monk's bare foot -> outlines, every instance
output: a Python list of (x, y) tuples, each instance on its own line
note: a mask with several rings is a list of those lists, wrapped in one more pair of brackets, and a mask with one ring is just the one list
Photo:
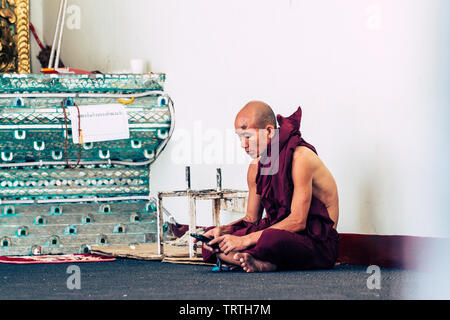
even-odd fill
[(255, 258), (251, 255), (247, 253), (237, 253), (233, 256), (235, 260), (239, 261), (244, 271), (249, 272), (266, 272), (275, 271), (277, 266), (269, 262), (259, 260)]

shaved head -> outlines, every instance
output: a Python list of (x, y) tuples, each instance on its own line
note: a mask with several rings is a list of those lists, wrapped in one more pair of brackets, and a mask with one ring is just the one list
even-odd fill
[(277, 123), (275, 115), (273, 111), (269, 105), (261, 101), (251, 101), (244, 106), (237, 114), (235, 122), (235, 126), (244, 129), (251, 127), (251, 128), (264, 129), (268, 125), (270, 125), (277, 129)]
[(244, 106), (238, 113), (235, 120), (235, 127), (236, 133), (239, 137), (241, 142), (241, 146), (252, 158), (256, 158), (263, 154), (275, 133), (277, 128), (277, 123), (275, 115), (269, 105), (261, 101), (251, 101)]

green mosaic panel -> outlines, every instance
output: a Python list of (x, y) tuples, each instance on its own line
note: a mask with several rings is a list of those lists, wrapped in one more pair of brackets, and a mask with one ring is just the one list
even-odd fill
[(4, 169), (0, 170), (0, 197), (3, 199), (29, 200), (27, 199), (58, 199), (84, 197), (91, 197), (100, 196), (104, 197), (119, 196), (145, 195), (149, 193), (149, 172), (148, 168), (144, 166), (138, 167), (129, 167), (113, 165), (95, 165), (88, 168), (84, 166), (74, 169), (67, 169), (63, 166), (29, 167), (10, 169)]
[(71, 92), (72, 93), (98, 92), (121, 93), (139, 92), (151, 90), (163, 90), (165, 78), (165, 74), (152, 73), (140, 75), (128, 74), (110, 74), (76, 75), (54, 74), (3, 74), (0, 78), (0, 93), (40, 92), (51, 93)]
[[(5, 98), (0, 96), (0, 163), (62, 160), (65, 156), (65, 144), (66, 134), (68, 139), (67, 150), (68, 158), (73, 160), (78, 158), (79, 146), (71, 143), (72, 135), (70, 121), (65, 117), (61, 104), (66, 98)], [(83, 145), (82, 158), (89, 161), (110, 159), (140, 161), (151, 160), (157, 147), (168, 137), (171, 121), (171, 115), (168, 106), (168, 97), (159, 95), (153, 96), (148, 96), (135, 98), (131, 104), (126, 105), (130, 128), (130, 138), (116, 141), (89, 143)], [(87, 98), (70, 98), (70, 103), (80, 105), (90, 105), (110, 103), (118, 103), (117, 98)], [(67, 119), (67, 131), (65, 124)]]
[[(170, 98), (163, 92), (165, 74), (125, 75), (30, 75), (2, 74), (0, 81), (0, 255), (56, 254), (89, 252), (91, 245), (122, 245), (156, 241), (156, 205), (148, 200), (150, 192), (150, 165), (157, 158), (159, 147), (169, 139), (173, 118)], [(78, 160), (79, 146), (72, 143), (70, 119), (67, 119), (67, 132), (62, 104), (92, 105), (125, 103), (130, 129), (130, 139), (82, 144), (81, 161), (78, 167), (74, 169), (65, 166), (66, 150), (65, 140), (67, 135), (67, 157), (72, 165)]]

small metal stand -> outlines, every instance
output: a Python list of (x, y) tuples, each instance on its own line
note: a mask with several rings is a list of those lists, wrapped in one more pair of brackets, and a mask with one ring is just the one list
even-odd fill
[[(190, 221), (189, 226), (189, 233), (195, 233), (196, 227), (196, 200), (212, 200), (212, 212), (213, 224), (217, 227), (220, 223), (220, 218), (221, 200), (229, 200), (244, 199), (248, 197), (248, 191), (244, 191), (228, 189), (222, 189), (222, 176), (221, 169), (218, 167), (216, 173), (217, 189), (191, 190), (190, 173), (190, 167), (186, 166), (186, 190), (178, 191), (158, 192), (157, 196), (158, 200), (157, 211), (158, 235), (157, 239), (158, 245), (158, 255), (164, 256), (163, 239), (163, 197), (188, 197)], [(191, 236), (189, 239), (189, 258), (195, 258), (196, 254), (195, 245)]]

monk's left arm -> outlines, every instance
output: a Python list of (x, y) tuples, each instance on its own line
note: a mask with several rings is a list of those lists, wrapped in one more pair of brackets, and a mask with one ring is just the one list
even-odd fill
[[(269, 228), (284, 230), (292, 232), (298, 232), (305, 229), (306, 225), (306, 222), (312, 198), (312, 184), (313, 170), (311, 162), (307, 155), (296, 151), (293, 156), (292, 171), (292, 176), (294, 187), (291, 205), (291, 213), (286, 218), (271, 226)], [(246, 241), (248, 245), (255, 245), (264, 230), (262, 230), (246, 235)]]

